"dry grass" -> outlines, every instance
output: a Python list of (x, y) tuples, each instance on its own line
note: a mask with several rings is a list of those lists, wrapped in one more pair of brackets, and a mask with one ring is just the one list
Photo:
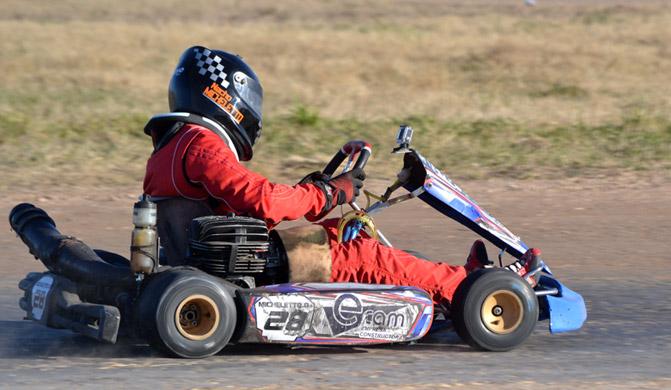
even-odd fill
[[(4, 0), (0, 8), (0, 164), (8, 174), (4, 185), (23, 185), (53, 179), (59, 172), (67, 172), (68, 180), (121, 182), (140, 179), (148, 145), (141, 133), (142, 122), (152, 114), (166, 110), (166, 85), (177, 58), (185, 47), (197, 43), (238, 52), (258, 71), (265, 88), (266, 138), (274, 139), (294, 155), (325, 157), (336, 145), (296, 144), (297, 108), (305, 107), (318, 114), (314, 123), (299, 130), (340, 143), (338, 132), (344, 125), (350, 134), (364, 134), (387, 146), (397, 122), (414, 117), (432, 138), (426, 146), (457, 144), (463, 149), (476, 146), (482, 151), (477, 160), (441, 156), (442, 149), (431, 150), (439, 161), (475, 174), (518, 174), (522, 169), (534, 175), (551, 170), (574, 174), (590, 168), (622, 169), (669, 166), (671, 151), (671, 7), (666, 2), (568, 1), (539, 0), (538, 7), (524, 7), (521, 1), (451, 1), (437, 0), (390, 2), (384, 0), (332, 2), (296, 1), (143, 1), (36, 1)], [(527, 160), (516, 170), (505, 142), (520, 135), (549, 156), (545, 164)], [(604, 127), (616, 129), (620, 150), (641, 150), (621, 164), (603, 143), (591, 140)], [(262, 141), (255, 166), (278, 176), (279, 148)], [(488, 143), (476, 130), (486, 124), (485, 136), (497, 141)], [(633, 119), (653, 127), (627, 126)], [(568, 138), (556, 138), (557, 129), (563, 129)]]

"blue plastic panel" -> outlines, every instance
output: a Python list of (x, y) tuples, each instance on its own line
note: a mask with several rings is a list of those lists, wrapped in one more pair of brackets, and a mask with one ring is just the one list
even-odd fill
[(546, 296), (541, 298), (547, 301), (547, 314), (549, 317), (549, 329), (551, 333), (560, 333), (577, 330), (582, 327), (587, 317), (585, 302), (582, 296), (568, 288), (555, 279), (547, 276), (543, 276), (540, 281), (540, 285), (546, 288), (557, 288), (560, 292), (555, 296)]

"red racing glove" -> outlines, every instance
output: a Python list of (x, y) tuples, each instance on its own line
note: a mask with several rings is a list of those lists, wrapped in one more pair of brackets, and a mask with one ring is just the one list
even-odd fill
[(313, 184), (322, 189), (326, 197), (326, 202), (322, 211), (319, 215), (313, 216), (305, 216), (310, 221), (316, 221), (321, 219), (327, 215), (336, 205), (340, 205), (351, 202), (358, 196), (365, 180), (365, 172), (361, 169), (354, 169), (338, 176), (332, 179), (318, 171), (309, 174), (298, 183), (301, 184)]
[(336, 205), (340, 205), (352, 202), (359, 194), (366, 176), (362, 168), (357, 168), (344, 173), (328, 181), (327, 183), (333, 190), (333, 196)]

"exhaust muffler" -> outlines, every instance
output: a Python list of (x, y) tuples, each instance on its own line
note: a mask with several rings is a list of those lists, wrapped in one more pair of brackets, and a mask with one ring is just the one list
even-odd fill
[(11, 227), (28, 247), (31, 254), (41, 261), (51, 272), (65, 277), (75, 282), (102, 287), (108, 286), (123, 289), (131, 289), (135, 284), (134, 276), (127, 267), (116, 266), (105, 262), (87, 245), (74, 237), (63, 235), (56, 229), (56, 225), (52, 218), (43, 210), (27, 203), (23, 203), (14, 207), (10, 213), (9, 220)]

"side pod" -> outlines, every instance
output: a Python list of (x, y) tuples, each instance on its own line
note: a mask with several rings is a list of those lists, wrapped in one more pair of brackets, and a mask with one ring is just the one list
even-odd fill
[(241, 291), (241, 298), (247, 310), (247, 319), (244, 332), (238, 342), (328, 345), (367, 345), (385, 343), (409, 342), (421, 338), (429, 331), (433, 318), (433, 303), (427, 292), (416, 288), (385, 285), (371, 285), (351, 283), (293, 283), (267, 286)]

